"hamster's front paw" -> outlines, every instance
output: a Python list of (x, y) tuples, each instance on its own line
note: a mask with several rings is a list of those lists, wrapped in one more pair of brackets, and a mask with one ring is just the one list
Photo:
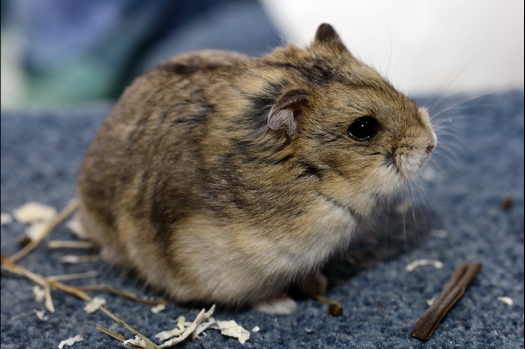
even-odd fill
[(287, 296), (288, 295), (283, 294), (269, 299), (264, 300), (258, 303), (255, 307), (256, 310), (264, 313), (275, 314), (290, 314), (294, 312), (297, 308), (297, 304), (294, 300)]

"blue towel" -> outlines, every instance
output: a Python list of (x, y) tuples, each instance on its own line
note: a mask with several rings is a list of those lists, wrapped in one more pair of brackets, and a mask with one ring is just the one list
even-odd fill
[[(326, 296), (340, 302), (344, 309), (343, 316), (334, 317), (329, 314), (326, 305), (315, 300), (298, 297), (298, 311), (291, 315), (282, 316), (263, 314), (250, 310), (234, 311), (218, 310), (213, 316), (220, 320), (234, 320), (250, 332), (256, 325), (260, 327), (243, 346), (235, 339), (223, 336), (216, 330), (207, 330), (207, 335), (184, 344), (188, 348), (523, 348), (524, 320), (524, 101), (522, 89), (472, 98), (468, 95), (445, 100), (434, 111), (445, 111), (434, 119), (452, 135), (441, 134), (432, 162), (424, 172), (421, 191), (415, 190), (411, 196), (414, 209), (409, 209), (403, 196), (354, 242), (345, 255), (330, 263), (325, 270), (331, 284)], [(90, 140), (109, 109), (107, 104), (82, 108), (38, 110), (4, 111), (1, 117), (1, 211), (10, 212), (30, 200), (62, 208), (75, 196), (75, 184), (80, 162)], [(89, 314), (83, 311), (84, 301), (60, 291), (51, 291), (56, 311), (45, 321), (39, 320), (33, 310), (45, 310), (44, 304), (34, 301), (31, 281), (3, 270), (1, 281), (1, 348), (56, 348), (61, 340), (78, 335), (85, 339), (72, 348), (120, 348), (118, 341), (96, 330), (96, 323), (130, 338), (134, 336), (100, 312)], [(60, 257), (70, 254), (91, 253), (95, 251), (51, 250), (43, 243), (19, 263), (32, 271), (46, 276), (98, 270), (101, 274), (93, 278), (66, 282), (73, 285), (104, 284), (145, 297), (161, 297), (144, 287), (131, 276), (110, 268), (100, 261), (78, 264), (60, 264)], [(409, 336), (409, 332), (421, 314), (428, 308), (427, 301), (438, 294), (458, 263), (479, 260), (483, 265), (481, 272), (463, 297), (443, 320), (430, 340), (424, 343)], [(101, 291), (91, 291), (90, 296), (101, 295), (107, 299), (107, 308), (140, 332), (152, 339), (156, 333), (174, 328), (180, 314), (192, 321), (200, 310), (169, 303), (163, 312), (154, 315), (148, 306)], [(15, 222), (1, 227), (1, 254), (12, 255), (19, 249), (17, 239), (26, 228)], [(406, 265), (418, 259), (436, 259), (443, 263), (443, 269), (423, 265), (409, 274), (405, 269)], [(73, 239), (63, 223), (52, 234), (51, 239)], [(507, 210), (501, 206), (503, 197), (511, 198), (512, 204)], [(509, 297), (515, 303), (509, 306), (497, 297)]]

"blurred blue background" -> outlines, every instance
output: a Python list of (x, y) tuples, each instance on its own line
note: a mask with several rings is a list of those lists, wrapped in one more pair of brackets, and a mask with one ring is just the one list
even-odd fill
[(2, 0), (2, 50), (3, 54), (2, 75), (12, 94), (3, 95), (2, 105), (16, 105), (18, 101), (26, 103), (51, 104), (67, 104), (85, 101), (116, 98), (133, 78), (173, 55), (188, 51), (211, 48), (237, 51), (252, 55), (259, 55), (282, 43), (280, 37), (260, 3), (254, 0), (100, 0), (81, 1), (61, 0)]

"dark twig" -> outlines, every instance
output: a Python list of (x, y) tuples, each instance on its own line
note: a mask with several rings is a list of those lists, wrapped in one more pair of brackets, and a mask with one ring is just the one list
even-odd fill
[(343, 310), (342, 305), (338, 302), (324, 297), (316, 294), (315, 298), (320, 301), (329, 305), (329, 311), (332, 316), (341, 316), (343, 312)]
[(423, 340), (428, 340), (443, 318), (458, 300), (462, 297), (466, 290), (476, 277), (481, 268), (482, 264), (478, 262), (472, 263), (462, 263), (458, 265), (436, 300), (433, 303), (422, 315), (417, 322), (410, 333), (411, 336)]

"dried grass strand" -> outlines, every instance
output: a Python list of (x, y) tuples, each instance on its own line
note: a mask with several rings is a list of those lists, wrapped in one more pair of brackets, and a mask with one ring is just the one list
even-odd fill
[(9, 258), (14, 262), (18, 261), (25, 256), (30, 252), (59, 224), (64, 220), (78, 208), (79, 203), (77, 199), (73, 200), (63, 209), (56, 215), (53, 218), (46, 226), (38, 240), (33, 240), (12, 256)]
[(100, 305), (99, 310), (101, 311), (111, 318), (113, 320), (119, 324), (124, 327), (129, 331), (140, 338), (146, 343), (146, 347), (149, 349), (160, 349), (160, 347), (158, 346), (150, 340), (148, 338), (137, 331), (132, 327), (119, 318), (115, 315)]
[(65, 285), (57, 281), (48, 279), (38, 274), (32, 272), (20, 266), (13, 261), (8, 257), (2, 254), (1, 259), (1, 263), (4, 268), (9, 271), (26, 277), (45, 288), (48, 287), (52, 287), (66, 292), (74, 295), (81, 299), (89, 301), (91, 298), (88, 294), (77, 288)]
[(104, 290), (111, 293), (130, 299), (143, 304), (152, 305), (159, 305), (163, 304), (164, 306), (168, 302), (164, 300), (150, 300), (137, 297), (135, 294), (128, 292), (119, 290), (109, 286), (102, 284), (100, 285), (96, 285), (78, 286), (77, 288), (81, 290), (87, 291), (100, 290)]

